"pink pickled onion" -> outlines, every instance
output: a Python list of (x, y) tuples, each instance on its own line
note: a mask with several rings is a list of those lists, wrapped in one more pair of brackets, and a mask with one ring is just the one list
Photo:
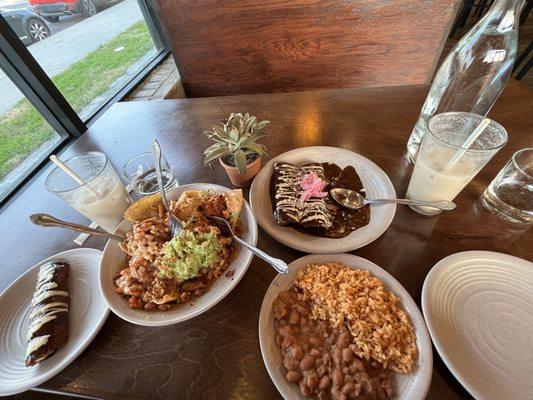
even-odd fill
[(303, 203), (312, 197), (317, 197), (321, 198), (327, 196), (327, 192), (322, 192), (325, 186), (325, 182), (320, 178), (314, 172), (310, 172), (303, 177), (300, 183), (300, 187), (304, 190), (300, 197), (300, 202)]

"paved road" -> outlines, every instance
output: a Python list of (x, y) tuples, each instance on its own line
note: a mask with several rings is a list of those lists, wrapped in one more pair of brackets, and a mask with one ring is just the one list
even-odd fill
[(28, 7), (29, 5), (28, 1), (24, 0), (0, 0), (0, 8), (5, 9), (15, 9), (19, 8)]
[[(82, 20), (42, 41), (27, 47), (31, 53), (47, 73), (52, 77), (62, 72), (76, 62), (82, 59), (90, 52), (109, 41), (141, 19), (142, 15), (136, 0), (126, 0), (105, 10), (92, 17)], [(18, 101), (23, 98), (22, 94), (10, 80), (0, 70), (0, 113), (7, 111)]]
[[(72, 15), (61, 16), (58, 22), (48, 22), (49, 29), (52, 35), (70, 27), (85, 19), (82, 15), (78, 14)], [(32, 7), (27, 0), (0, 0), (0, 9), (17, 9), (21, 8)], [(115, 5), (122, 0), (116, 1), (110, 1), (109, 3), (102, 7), (102, 9), (106, 9)]]

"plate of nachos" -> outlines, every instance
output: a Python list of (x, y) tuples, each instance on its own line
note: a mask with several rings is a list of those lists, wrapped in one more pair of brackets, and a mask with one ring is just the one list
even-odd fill
[(100, 289), (111, 310), (120, 317), (132, 323), (148, 326), (160, 326), (178, 323), (199, 315), (219, 302), (236, 286), (247, 270), (253, 256), (249, 251), (233, 243), (233, 239), (223, 232), (208, 219), (208, 215), (218, 216), (227, 220), (240, 238), (255, 246), (257, 239), (257, 224), (250, 207), (243, 198), (241, 190), (231, 190), (220, 185), (200, 183), (184, 185), (167, 191), (170, 209), (182, 222), (184, 230), (178, 237), (172, 238), (167, 227), (167, 215), (158, 195), (148, 196), (132, 204), (124, 214), (124, 219), (115, 232), (126, 238), (121, 242), (110, 240), (105, 247), (100, 267)]

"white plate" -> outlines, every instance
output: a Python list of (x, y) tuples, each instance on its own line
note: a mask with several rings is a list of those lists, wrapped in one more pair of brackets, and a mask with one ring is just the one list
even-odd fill
[(411, 373), (407, 375), (394, 373), (395, 399), (408, 400), (425, 400), (431, 381), (433, 364), (431, 342), (424, 320), (420, 311), (410, 295), (394, 277), (377, 265), (363, 258), (349, 254), (319, 255), (311, 254), (298, 259), (289, 265), (290, 273), (286, 275), (279, 275), (273, 280), (264, 297), (261, 308), (259, 320), (259, 335), (261, 351), (268, 373), (281, 395), (288, 400), (297, 399), (304, 400), (297, 385), (292, 384), (287, 381), (280, 351), (275, 342), (275, 330), (272, 312), (272, 305), (279, 292), (286, 290), (290, 287), (298, 271), (304, 268), (311, 263), (339, 262), (349, 267), (369, 270), (373, 275), (381, 280), (386, 288), (394, 293), (400, 298), (402, 306), (409, 316), (415, 329), (419, 353), (419, 357)]
[(441, 357), (450, 370), (475, 399), (520, 400), (533, 399), (533, 264), (520, 258), (489, 251), (466, 251), (449, 256), (438, 262), (426, 277), (422, 292), (422, 308), (435, 346)]
[[(16, 394), (37, 386), (53, 377), (67, 366), (86, 348), (96, 335), (106, 320), (109, 310), (98, 288), (98, 267), (102, 254), (100, 250), (85, 248), (66, 251), (47, 258), (27, 271), (8, 287), (0, 296), (0, 396)], [(69, 338), (67, 344), (50, 358), (31, 368), (25, 367), (26, 338), (29, 310), (37, 279), (39, 267), (49, 261), (64, 261), (70, 264), (69, 286), (71, 301), (69, 319)]]
[[(135, 324), (147, 326), (159, 326), (175, 324), (192, 318), (208, 310), (220, 301), (234, 288), (244, 275), (253, 257), (251, 252), (236, 245), (227, 270), (234, 270), (234, 275), (228, 279), (224, 274), (214, 281), (205, 293), (201, 296), (188, 302), (174, 305), (167, 311), (148, 311), (129, 308), (127, 299), (115, 292), (113, 279), (116, 274), (120, 270), (125, 258), (125, 253), (121, 250), (117, 241), (109, 240), (105, 248), (100, 266), (100, 286), (102, 293), (110, 308), (114, 313), (125, 320)], [(242, 232), (240, 237), (249, 243), (255, 245), (257, 241), (257, 225), (249, 205), (245, 200), (240, 216)], [(213, 190), (219, 192), (229, 191), (230, 189), (219, 185), (203, 183), (183, 185), (168, 191), (167, 196), (169, 200), (176, 199), (186, 190)], [(132, 226), (129, 221), (123, 221), (115, 232), (124, 234), (130, 230)]]
[(250, 194), (250, 203), (259, 224), (271, 237), (290, 247), (304, 252), (313, 253), (319, 251), (323, 253), (337, 253), (351, 251), (369, 244), (383, 234), (392, 222), (396, 208), (396, 204), (371, 205), (371, 216), (369, 224), (353, 232), (346, 237), (338, 239), (322, 238), (302, 233), (292, 228), (278, 225), (274, 220), (269, 191), (269, 186), (274, 163), (280, 161), (288, 162), (297, 165), (301, 165), (312, 162), (332, 162), (343, 168), (350, 165), (354, 167), (362, 182), (368, 198), (396, 198), (395, 190), (389, 178), (381, 168), (367, 158), (353, 152), (335, 147), (317, 146), (296, 149), (284, 153), (269, 161), (261, 170), (252, 183)]

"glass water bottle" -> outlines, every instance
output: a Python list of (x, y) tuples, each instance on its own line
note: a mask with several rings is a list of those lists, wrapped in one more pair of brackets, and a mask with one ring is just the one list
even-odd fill
[(482, 19), (460, 40), (447, 56), (436, 74), (432, 85), (424, 104), (420, 115), (407, 144), (407, 158), (414, 163), (421, 141), (426, 129), (429, 118), (436, 114), (451, 111), (461, 111), (484, 115), (488, 113), (502, 91), (511, 73), (517, 50), (519, 16), (523, 0), (497, 0)]

